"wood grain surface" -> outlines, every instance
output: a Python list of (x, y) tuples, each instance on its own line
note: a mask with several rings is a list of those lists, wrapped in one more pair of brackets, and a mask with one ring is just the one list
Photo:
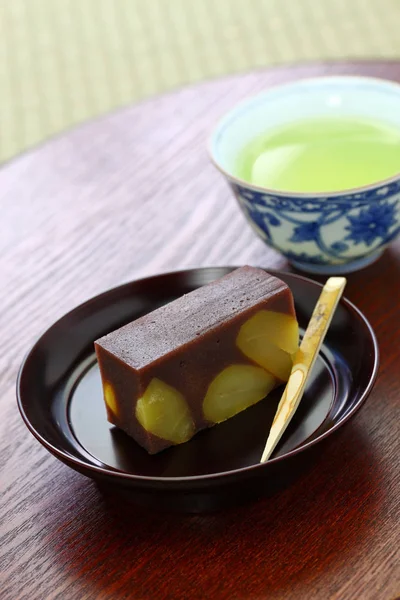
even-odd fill
[(399, 401), (400, 395), (400, 242), (395, 242), (376, 265), (349, 276), (345, 295), (363, 311), (375, 329), (381, 349), (381, 367), (377, 383), (364, 409), (341, 433), (308, 475), (279, 495), (221, 513), (190, 517), (147, 512), (123, 503), (119, 498), (102, 496), (95, 484), (57, 461), (31, 436), (20, 418), (15, 401), (15, 379), (21, 359), (37, 336), (67, 311), (93, 295), (122, 282), (150, 274), (188, 267), (247, 263), (288, 270), (286, 261), (256, 238), (245, 221), (221, 176), (210, 166), (205, 148), (208, 134), (216, 118), (242, 98), (273, 84), (299, 77), (330, 73), (361, 73), (400, 80), (400, 63), (386, 63), (320, 64), (256, 72), (205, 83), (153, 99), (81, 127), (4, 166), (0, 173), (0, 249), (1, 253), (0, 458), (0, 599), (5, 600), (161, 599), (248, 598), (311, 600), (394, 600), (400, 593), (399, 545), (400, 489)]

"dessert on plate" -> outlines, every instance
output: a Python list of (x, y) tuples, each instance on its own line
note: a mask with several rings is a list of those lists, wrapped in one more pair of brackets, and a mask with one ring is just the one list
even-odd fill
[(151, 454), (191, 439), (198, 431), (224, 421), (266, 397), (275, 387), (287, 381), (292, 367), (292, 357), (298, 348), (299, 334), (292, 293), (284, 282), (260, 269), (246, 266), (175, 300), (97, 340), (95, 345), (102, 381), (108, 420), (131, 436)]

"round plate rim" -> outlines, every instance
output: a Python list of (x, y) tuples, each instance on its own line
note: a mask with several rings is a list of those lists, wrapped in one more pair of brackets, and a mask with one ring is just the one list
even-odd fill
[[(110, 288), (81, 303), (63, 315), (43, 331), (38, 337), (24, 357), (18, 372), (16, 383), (16, 392), (18, 409), (25, 424), (34, 437), (51, 453), (58, 459), (79, 471), (89, 471), (91, 476), (98, 475), (120, 479), (126, 482), (151, 483), (161, 483), (165, 485), (176, 483), (193, 483), (225, 479), (232, 476), (244, 476), (254, 472), (268, 469), (271, 465), (275, 465), (287, 459), (303, 452), (324, 440), (341, 427), (362, 407), (369, 395), (377, 378), (380, 360), (379, 349), (375, 333), (367, 318), (353, 303), (343, 296), (339, 302), (352, 311), (366, 328), (371, 339), (374, 351), (373, 366), (368, 383), (357, 402), (350, 411), (331, 427), (313, 439), (276, 458), (272, 458), (265, 462), (216, 473), (175, 477), (146, 476), (123, 472), (108, 466), (102, 467), (91, 464), (64, 451), (46, 440), (31, 423), (24, 409), (21, 391), (21, 383), (26, 364), (46, 334), (60, 322), (74, 313), (116, 292), (127, 288), (133, 284), (139, 284), (162, 278), (167, 278), (174, 275), (187, 276), (200, 272), (219, 271), (223, 272), (237, 268), (237, 266), (225, 266), (217, 265), (175, 270), (152, 275), (133, 280)], [(322, 284), (308, 277), (295, 273), (259, 267), (275, 276), (288, 276), (317, 286), (322, 289)]]

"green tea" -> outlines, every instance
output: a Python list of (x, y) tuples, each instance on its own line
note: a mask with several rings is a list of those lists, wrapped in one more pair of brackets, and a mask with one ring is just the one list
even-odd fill
[(281, 191), (296, 192), (326, 192), (339, 191), (370, 184), (390, 177), (400, 172), (400, 130), (380, 122), (357, 119), (314, 118), (307, 120), (293, 122), (272, 130), (255, 139), (242, 150), (236, 164), (235, 175), (244, 180), (255, 185)]

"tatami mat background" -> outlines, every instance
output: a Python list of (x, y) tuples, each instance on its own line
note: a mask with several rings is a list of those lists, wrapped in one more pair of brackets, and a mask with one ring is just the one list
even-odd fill
[(400, 57), (400, 0), (0, 0), (0, 160), (4, 160), (64, 129), (117, 107), (187, 82), (279, 63), (350, 57)]

